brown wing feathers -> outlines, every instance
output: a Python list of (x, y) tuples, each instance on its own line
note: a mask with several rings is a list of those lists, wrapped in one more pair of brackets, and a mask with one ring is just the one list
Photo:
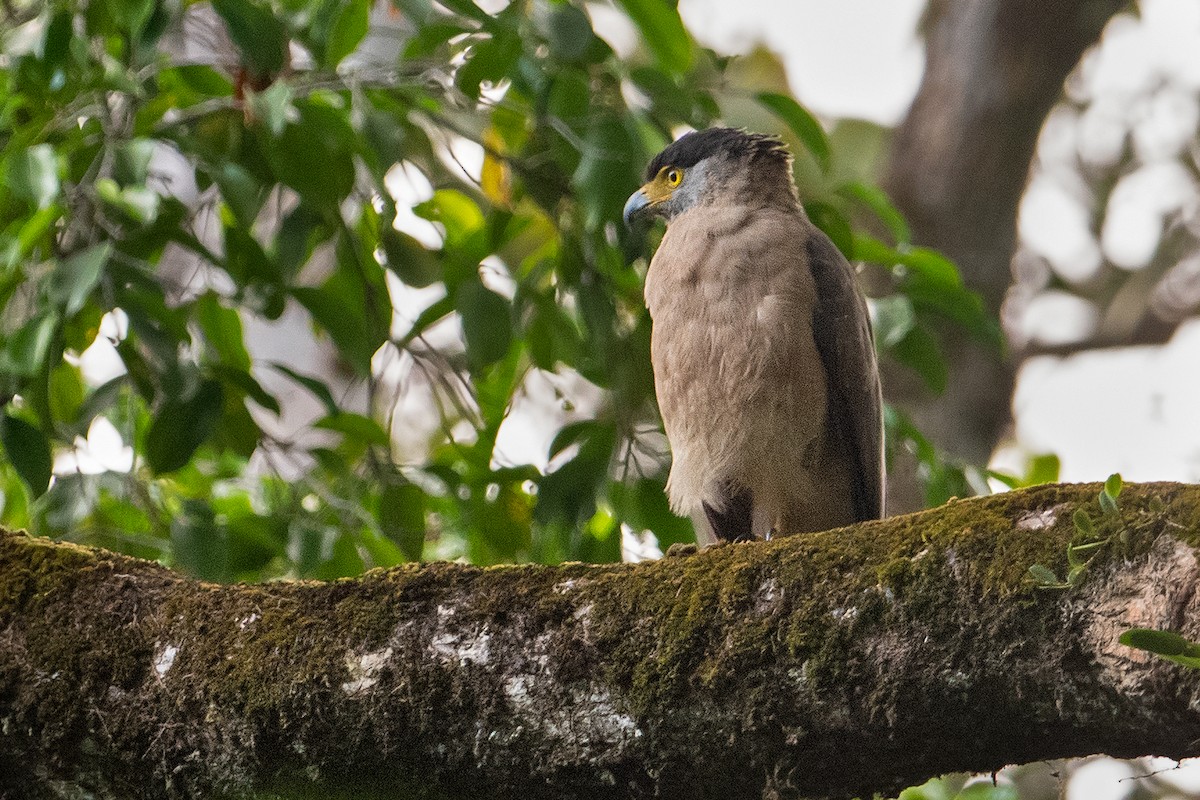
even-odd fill
[(876, 519), (883, 514), (883, 469), (881, 417), (882, 402), (869, 316), (865, 304), (855, 285), (852, 269), (846, 259), (826, 235), (813, 226), (806, 242), (806, 250), (817, 293), (813, 324), (814, 337), (824, 365), (829, 386), (829, 420), (835, 436), (842, 436), (852, 451), (852, 462), (856, 467), (853, 488), (857, 521)]

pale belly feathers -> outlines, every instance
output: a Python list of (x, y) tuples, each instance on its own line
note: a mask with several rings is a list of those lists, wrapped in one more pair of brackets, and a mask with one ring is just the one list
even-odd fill
[[(849, 467), (832, 456), (825, 440), (827, 377), (811, 331), (815, 289), (805, 256), (803, 219), (778, 210), (729, 209), (718, 212), (698, 207), (673, 221), (649, 268), (645, 296), (653, 320), (652, 355), (658, 399), (674, 459), (667, 486), (671, 505), (678, 513), (695, 515), (704, 502), (720, 507), (725, 486), (729, 480), (753, 491), (755, 535), (764, 536), (774, 528), (820, 529), (826, 518), (837, 519), (849, 509), (829, 508), (819, 493), (820, 482)], [(794, 246), (768, 248), (767, 242), (793, 242)]]

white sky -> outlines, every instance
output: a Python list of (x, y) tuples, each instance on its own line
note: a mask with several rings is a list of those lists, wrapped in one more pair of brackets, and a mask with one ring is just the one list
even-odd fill
[(745, 53), (760, 41), (783, 57), (793, 92), (814, 112), (827, 117), (856, 117), (891, 125), (901, 120), (918, 87), (925, 61), (922, 46), (916, 35), (917, 22), (924, 7), (923, 0), (692, 0), (681, 0), (678, 7), (686, 24), (701, 42), (723, 53)]

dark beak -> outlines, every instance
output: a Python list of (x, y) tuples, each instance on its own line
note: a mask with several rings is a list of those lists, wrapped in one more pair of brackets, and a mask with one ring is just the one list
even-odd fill
[(642, 189), (638, 189), (629, 198), (624, 206), (623, 215), (623, 219), (627, 228), (632, 227), (633, 223), (650, 204), (650, 200)]

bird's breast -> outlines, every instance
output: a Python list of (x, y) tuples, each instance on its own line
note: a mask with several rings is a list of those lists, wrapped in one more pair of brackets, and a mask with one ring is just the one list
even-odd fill
[(799, 457), (824, 424), (826, 378), (812, 335), (814, 289), (803, 248), (803, 220), (776, 213), (728, 210), (703, 214), (690, 211), (673, 221), (652, 261), (646, 282), (646, 299), (653, 320), (652, 355), (659, 404), (675, 457), (694, 460), (713, 470), (736, 470), (753, 458)]

